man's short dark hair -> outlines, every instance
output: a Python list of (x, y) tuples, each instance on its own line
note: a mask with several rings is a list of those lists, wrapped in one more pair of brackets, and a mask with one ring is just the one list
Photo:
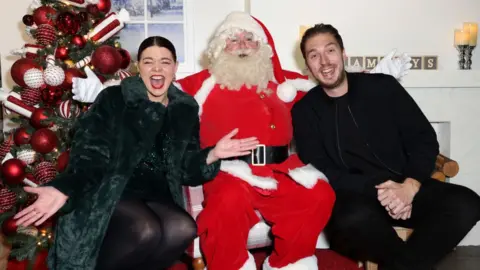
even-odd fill
[(305, 48), (305, 43), (310, 39), (319, 34), (323, 34), (328, 33), (332, 35), (335, 38), (343, 52), (344, 48), (343, 41), (341, 36), (336, 28), (329, 24), (325, 24), (321, 23), (322, 24), (316, 24), (312, 27), (306, 30), (302, 37), (301, 43), (300, 45), (302, 54), (305, 59), (306, 55)]

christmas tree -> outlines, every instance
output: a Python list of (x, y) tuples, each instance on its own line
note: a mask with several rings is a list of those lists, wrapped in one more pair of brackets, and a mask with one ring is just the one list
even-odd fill
[(55, 216), (38, 227), (32, 225), (26, 228), (18, 228), (12, 216), (36, 200), (22, 189), (26, 185), (35, 186), (47, 183), (67, 167), (70, 147), (75, 120), (87, 109), (89, 104), (82, 104), (73, 99), (73, 94), (83, 89), (75, 89), (75, 78), (86, 78), (85, 69), (91, 69), (102, 83), (115, 84), (130, 74), (127, 70), (131, 61), (129, 53), (120, 46), (117, 35), (128, 19), (128, 14), (124, 9), (117, 13), (111, 12), (111, 0), (34, 0), (29, 11), (22, 20), (25, 25), (25, 31), (32, 40), (21, 48), (11, 52), (19, 57), (12, 66), (10, 74), (15, 84), (11, 92), (1, 88), (0, 99), (6, 112), (13, 114), (11, 120), (18, 124), (16, 129), (4, 135), (4, 140), (0, 146), (1, 175), (0, 198), (0, 219), (2, 235), (11, 248), (9, 256), (12, 261), (22, 261), (32, 269), (37, 268), (39, 254), (47, 251), (54, 237), (52, 227), (55, 222)]

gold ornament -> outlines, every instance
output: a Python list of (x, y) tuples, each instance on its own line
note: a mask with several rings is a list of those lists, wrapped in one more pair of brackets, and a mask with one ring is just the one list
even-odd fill
[(114, 46), (117, 48), (121, 48), (119, 47), (121, 46), (119, 42), (115, 42)]
[(71, 68), (75, 67), (75, 63), (70, 59), (68, 59), (64, 61), (65, 64), (70, 68)]

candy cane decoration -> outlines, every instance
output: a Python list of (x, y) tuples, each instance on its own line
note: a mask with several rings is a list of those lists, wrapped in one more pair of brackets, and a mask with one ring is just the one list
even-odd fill
[(113, 12), (109, 14), (94, 28), (86, 35), (85, 34), (85, 39), (89, 39), (95, 42), (103, 42), (119, 32), (124, 26), (124, 23), (130, 20), (129, 14), (127, 10), (121, 9), (118, 14), (114, 13)]
[(13, 50), (11, 52), (12, 55), (16, 55), (27, 58), (31, 59), (35, 59), (37, 56), (38, 49), (39, 50), (46, 48), (45, 47), (41, 45), (37, 44), (25, 44), (22, 48)]
[(92, 4), (98, 4), (99, 2), (99, 0), (56, 0), (63, 3), (67, 5), (70, 5), (78, 7), (84, 8), (89, 5)]

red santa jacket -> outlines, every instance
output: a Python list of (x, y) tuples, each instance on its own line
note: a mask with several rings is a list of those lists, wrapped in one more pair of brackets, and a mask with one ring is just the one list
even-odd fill
[[(275, 82), (269, 82), (268, 87), (269, 93), (258, 93), (255, 86), (250, 89), (244, 86), (239, 90), (222, 89), (215, 81), (214, 77), (206, 70), (197, 73), (177, 81), (183, 90), (195, 97), (200, 107), (200, 142), (202, 147), (213, 146), (224, 136), (235, 128), (239, 129), (237, 138), (257, 137), (260, 143), (269, 146), (282, 146), (291, 144), (293, 134), (290, 111), (293, 104), (303, 96), (303, 92), (293, 95), (288, 92), (288, 97), (276, 92), (288, 90), (293, 86), (297, 89), (307, 91), (315, 85), (306, 78), (296, 73), (286, 71), (287, 77), (293, 79), (286, 82), (290, 84), (286, 87)], [(301, 162), (296, 154), (292, 154), (286, 161), (280, 164), (269, 164), (265, 166), (253, 166), (241, 161), (222, 161), (221, 170), (244, 180), (255, 186), (265, 189), (276, 189), (276, 184), (273, 172), (278, 171), (288, 174), (296, 181), (309, 188), (313, 187), (319, 178), (326, 179), (324, 175), (310, 165), (306, 165)], [(295, 99), (283, 101), (279, 98), (292, 99), (292, 95)]]

